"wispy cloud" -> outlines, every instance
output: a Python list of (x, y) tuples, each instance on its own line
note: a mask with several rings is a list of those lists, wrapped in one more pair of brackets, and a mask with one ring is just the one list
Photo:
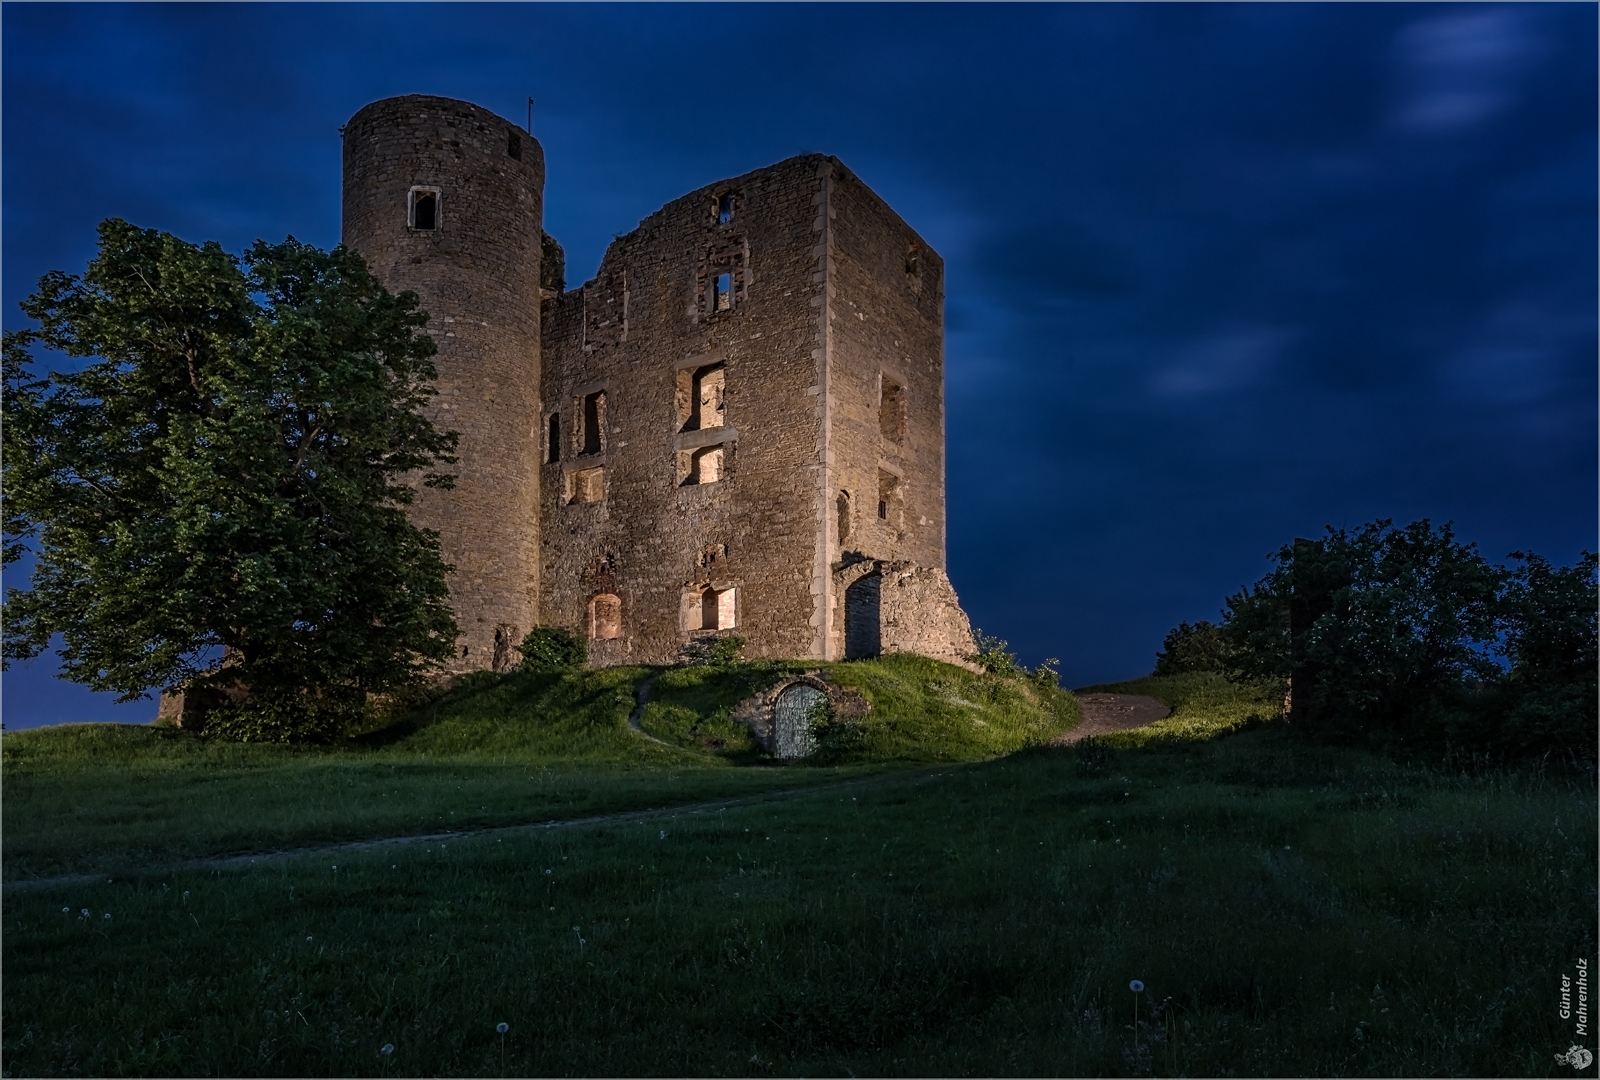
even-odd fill
[(1259, 380), (1274, 364), (1294, 335), (1291, 331), (1272, 327), (1258, 327), (1207, 338), (1182, 349), (1171, 364), (1157, 372), (1150, 381), (1151, 389), (1160, 396), (1187, 397), (1216, 394), (1241, 388)]
[(1398, 127), (1419, 132), (1447, 132), (1471, 127), (1505, 110), (1514, 98), (1514, 79), (1539, 45), (1523, 12), (1509, 8), (1493, 9), (1432, 17), (1411, 23), (1401, 31), (1395, 44), (1403, 99), (1393, 118)]

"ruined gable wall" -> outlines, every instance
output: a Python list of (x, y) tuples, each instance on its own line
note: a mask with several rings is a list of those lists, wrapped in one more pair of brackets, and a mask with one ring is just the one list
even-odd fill
[[(856, 559), (897, 560), (943, 572), (945, 552), (943, 320), (944, 261), (882, 200), (840, 163), (829, 195), (833, 214), (830, 395), (832, 479), (838, 491), (849, 493), (850, 533), (842, 542), (834, 538), (841, 563)], [(845, 655), (845, 597), (836, 589), (833, 626), (835, 655)], [(901, 402), (891, 392), (887, 432), (882, 408), (885, 383), (900, 388)], [(884, 496), (886, 516), (878, 516), (879, 496)]]
[[(375, 101), (355, 114), (344, 129), (342, 235), (390, 291), (413, 290), (431, 317), (426, 331), (437, 342), (438, 394), (428, 412), (431, 421), (460, 433), (455, 490), (420, 489), (410, 513), (413, 522), (439, 531), (445, 560), (456, 568), (447, 580), (461, 635), (454, 671), (514, 664), (516, 643), (535, 620), (537, 593), (537, 444), (530, 420), (537, 414), (540, 371), (539, 282), (544, 164), (542, 147), (519, 126), (470, 103), (422, 94)], [(408, 193), (417, 185), (439, 189), (438, 228), (422, 231), (408, 225)]]
[[(751, 656), (813, 656), (818, 603), (813, 591), (818, 516), (820, 295), (815, 232), (819, 155), (794, 159), (698, 190), (668, 204), (610, 246), (594, 280), (545, 304), (542, 434), (548, 439), (550, 411), (561, 411), (562, 460), (541, 464), (541, 620), (589, 634), (591, 601), (597, 593), (610, 592), (621, 599), (621, 636), (589, 642), (595, 663), (668, 662), (694, 633), (682, 627), (684, 587), (700, 583), (737, 587), (738, 627)], [(718, 362), (724, 364), (725, 422), (721, 430), (680, 432), (678, 372)], [(732, 311), (706, 311), (707, 262), (732, 257), (742, 275)], [(682, 485), (680, 454), (713, 443), (725, 446), (725, 477), (716, 483)], [(603, 445), (599, 454), (580, 454), (582, 397), (599, 389), (606, 395)], [(604, 469), (603, 498), (582, 502), (574, 478), (596, 468)], [(714, 205), (724, 192), (737, 197), (732, 222), (717, 224)]]

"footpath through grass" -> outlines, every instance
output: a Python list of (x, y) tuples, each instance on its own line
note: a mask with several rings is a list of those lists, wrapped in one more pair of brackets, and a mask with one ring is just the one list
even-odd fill
[[(12, 893), (4, 906), (6, 1074), (461, 1075), (504, 1074), (1546, 1075), (1573, 1038), (1556, 1013), (1561, 976), (1595, 951), (1595, 791), (1592, 778), (1506, 771), (1466, 777), (1344, 749), (1309, 747), (1271, 725), (1212, 740), (1030, 750), (1001, 760), (896, 773), (848, 790), (816, 790), (713, 814), (639, 815), (602, 826), (277, 861), (257, 869), (172, 874)], [(797, 776), (823, 769), (722, 769), (733, 776)]]
[(861, 723), (867, 737), (849, 763), (833, 767), (734, 767), (767, 764), (745, 729), (729, 718), (736, 703), (806, 665), (769, 662), (660, 672), (643, 727), (669, 745), (643, 738), (626, 724), (639, 684), (653, 669), (617, 668), (561, 674), (479, 675), (409, 717), (347, 745), (324, 748), (226, 744), (172, 729), (127, 725), (79, 725), (4, 734), (4, 870), (7, 881), (88, 872), (123, 875), (174, 861), (439, 831), (482, 828), (732, 797), (838, 779), (916, 762), (975, 760), (1040, 742), (1078, 722), (1071, 696), (910, 656), (826, 666), (836, 682), (861, 688), (874, 707)]
[[(715, 814), (637, 818), (605, 827), (281, 861), (267, 868), (23, 892), (5, 903), (5, 1063), (8, 1074), (778, 1074), (1544, 1075), (1570, 1038), (1555, 1012), (1560, 975), (1595, 950), (1594, 787), (1540, 775), (1445, 776), (1342, 750), (1307, 750), (1276, 729), (1188, 748), (1043, 750)], [(1136, 1028), (1130, 978), (1145, 982)]]

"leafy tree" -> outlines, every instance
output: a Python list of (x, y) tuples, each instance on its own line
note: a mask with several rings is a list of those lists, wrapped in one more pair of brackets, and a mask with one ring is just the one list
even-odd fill
[(1225, 667), (1238, 679), (1292, 679), (1296, 715), (1314, 730), (1347, 734), (1383, 734), (1504, 752), (1558, 750), (1593, 756), (1596, 692), (1596, 558), (1588, 553), (1572, 568), (1554, 568), (1539, 556), (1515, 553), (1522, 566), (1514, 572), (1487, 562), (1472, 545), (1459, 543), (1448, 525), (1436, 530), (1426, 519), (1398, 529), (1384, 519), (1349, 531), (1330, 529), (1322, 540), (1286, 546), (1276, 554), (1277, 565), (1257, 583), (1228, 598), (1220, 633)]
[[(452, 478), (430, 470), (453, 460), (454, 434), (439, 432), (419, 411), (433, 394), (433, 348), (414, 294), (389, 295), (357, 254), (341, 246), (328, 253), (295, 241), (255, 245), (241, 257), (113, 219), (100, 225), (99, 252), (82, 276), (50, 272), (21, 307), (39, 328), (5, 335), (3, 459), (8, 563), (31, 547), (36, 557), (30, 591), (9, 590), (4, 616), (6, 658), (35, 657), (60, 633), (64, 676), (131, 701), (153, 688), (243, 688), (284, 726), (327, 730), (305, 716), (357, 710), (367, 694), (417, 684), (452, 652), (455, 636), (437, 535), (411, 526), (404, 513), (416, 482), (447, 488)], [(75, 371), (35, 373), (32, 346), (90, 360)]]
[(1185, 621), (1168, 633), (1156, 658), (1155, 675), (1171, 675), (1194, 672), (1210, 672), (1222, 670), (1224, 664), (1222, 639), (1217, 625), (1202, 619), (1192, 626)]
[(1595, 755), (1596, 719), (1600, 711), (1600, 695), (1597, 691), (1597, 665), (1600, 661), (1600, 644), (1597, 640), (1598, 570), (1596, 555), (1585, 551), (1573, 567), (1553, 567), (1545, 558), (1531, 553), (1515, 552), (1511, 556), (1522, 564), (1509, 574), (1501, 602), (1504, 636), (1502, 651), (1509, 664), (1508, 676), (1484, 705), (1492, 721), (1482, 735), (1494, 750), (1524, 753), (1558, 749), (1592, 761)]
[(1278, 554), (1278, 566), (1253, 588), (1229, 598), (1223, 634), (1235, 670), (1252, 677), (1295, 677), (1296, 707), (1323, 724), (1358, 729), (1390, 727), (1462, 695), (1479, 681), (1496, 678), (1500, 670), (1491, 653), (1499, 631), (1498, 594), (1505, 572), (1487, 563), (1472, 545), (1457, 542), (1448, 524), (1436, 531), (1426, 519), (1398, 529), (1384, 519), (1351, 531), (1331, 529), (1321, 541), (1284, 547)]

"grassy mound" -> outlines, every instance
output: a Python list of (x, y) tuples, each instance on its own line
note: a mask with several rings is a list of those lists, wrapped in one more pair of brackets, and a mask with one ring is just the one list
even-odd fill
[(847, 748), (823, 758), (831, 763), (948, 762), (987, 759), (1046, 741), (1073, 728), (1082, 718), (1071, 694), (1025, 677), (1007, 677), (978, 673), (913, 654), (898, 654), (871, 660), (809, 665), (796, 662), (757, 662), (730, 666), (667, 669), (656, 679), (640, 725), (650, 734), (683, 747), (704, 750), (733, 761), (754, 762), (764, 757), (746, 728), (731, 717), (734, 707), (741, 701), (796, 673), (818, 670), (837, 685), (858, 691), (871, 706), (869, 713), (855, 720)]
[[(442, 830), (463, 830), (742, 795), (828, 780), (904, 761), (956, 761), (991, 757), (1044, 739), (1076, 721), (1070, 695), (1024, 682), (981, 676), (912, 656), (828, 666), (832, 678), (859, 689), (873, 704), (856, 751), (843, 760), (796, 769), (734, 768), (769, 761), (730, 713), (738, 702), (807, 664), (765, 663), (686, 669), (625, 668), (470, 677), (394, 724), (333, 747), (225, 743), (174, 729), (139, 725), (74, 725), (5, 733), (0, 742), (4, 773), (5, 871), (15, 878), (88, 870), (121, 873), (140, 864)], [(626, 723), (641, 680), (658, 675), (642, 736)]]
[(1281, 716), (1285, 690), (1281, 683), (1237, 684), (1218, 673), (1202, 672), (1162, 676), (1154, 675), (1128, 681), (1084, 687), (1078, 693), (1132, 694), (1153, 697), (1174, 710), (1170, 717), (1138, 729), (1101, 736), (1097, 740), (1113, 746), (1131, 748), (1212, 739), (1277, 719)]

